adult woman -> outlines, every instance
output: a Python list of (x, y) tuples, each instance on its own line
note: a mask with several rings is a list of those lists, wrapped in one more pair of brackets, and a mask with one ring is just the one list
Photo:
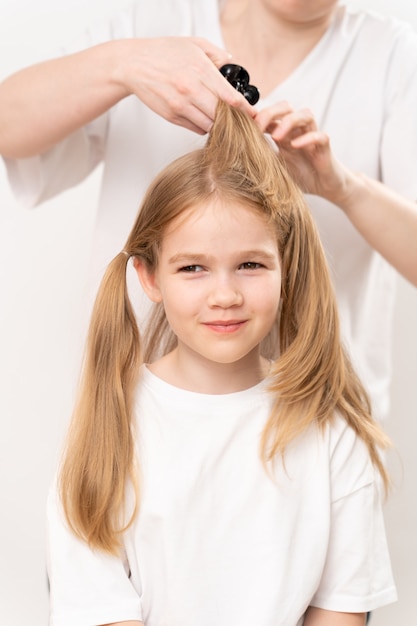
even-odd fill
[[(248, 106), (216, 70), (230, 57), (247, 68), (262, 97), (256, 109), (260, 127), (271, 132), (300, 181), (305, 191), (316, 194), (308, 199), (326, 249), (338, 297), (344, 337), (372, 397), (376, 414), (381, 417), (387, 414), (390, 361), (390, 322), (394, 296), (394, 271), (380, 255), (417, 285), (416, 245), (417, 213), (414, 204), (374, 182), (378, 178), (414, 201), (417, 195), (414, 171), (413, 120), (417, 96), (417, 37), (407, 26), (362, 14), (351, 14), (335, 0), (300, 2), (293, 0), (225, 0), (221, 3), (198, 0), (167, 1), (151, 7), (139, 3), (107, 25), (94, 29), (76, 46), (83, 51), (22, 71), (3, 83), (0, 93), (0, 151), (7, 157), (11, 181), (32, 205), (83, 179), (101, 158), (105, 163), (95, 254), (97, 274), (119, 248), (132, 222), (137, 203), (151, 178), (166, 162), (195, 146), (199, 139), (189, 129), (201, 134), (210, 128), (218, 97), (247, 110)], [(326, 136), (317, 132), (316, 122), (332, 139), (332, 146), (343, 166), (331, 156)], [(291, 144), (290, 140), (301, 133), (309, 147)], [(314, 115), (303, 110), (307, 105)]]

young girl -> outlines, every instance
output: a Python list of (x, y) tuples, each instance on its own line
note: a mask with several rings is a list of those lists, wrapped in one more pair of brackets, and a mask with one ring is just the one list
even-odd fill
[[(93, 311), (80, 392), (57, 485), (49, 500), (49, 570), (51, 586), (51, 626), (94, 626), (114, 624), (157, 626), (358, 626), (364, 624), (366, 612), (395, 599), (377, 484), (388, 480), (377, 450), (388, 442), (371, 416), (367, 397), (342, 348), (334, 298), (321, 245), (300, 191), (292, 183), (275, 151), (247, 115), (220, 102), (216, 119), (205, 148), (184, 156), (167, 167), (150, 186), (124, 250), (111, 263), (104, 278)], [(146, 294), (155, 305), (145, 330), (139, 329), (128, 293), (126, 273), (129, 258)]]

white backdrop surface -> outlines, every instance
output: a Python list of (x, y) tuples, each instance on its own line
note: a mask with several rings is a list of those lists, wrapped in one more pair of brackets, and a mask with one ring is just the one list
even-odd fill
[[(85, 183), (32, 211), (27, 211), (18, 205), (10, 193), (3, 166), (0, 162), (0, 551), (0, 623), (9, 626), (45, 626), (48, 621), (48, 600), (45, 561), (45, 500), (71, 409), (73, 387), (67, 383), (68, 371), (75, 373), (78, 362), (79, 331), (100, 172), (100, 168)], [(417, 404), (415, 390), (417, 367), (417, 291), (400, 279), (395, 317), (392, 407), (388, 428), (398, 450), (390, 461), (395, 484), (393, 493), (386, 507), (387, 525), (395, 575), (400, 598), (398, 603), (375, 612), (372, 621), (373, 626), (393, 626), (417, 623), (416, 597), (417, 581), (417, 462), (414, 449), (417, 438)], [(73, 40), (86, 25), (128, 4), (127, 0), (0, 0), (0, 80), (21, 67), (59, 50), (60, 45)], [(417, 29), (417, 7), (411, 0), (362, 0), (350, 4), (379, 10), (411, 21)]]

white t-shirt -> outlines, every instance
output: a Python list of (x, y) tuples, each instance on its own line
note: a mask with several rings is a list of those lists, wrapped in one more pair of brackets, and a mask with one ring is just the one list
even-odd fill
[[(417, 36), (409, 26), (400, 22), (362, 12), (353, 13), (340, 6), (326, 34), (296, 70), (270, 94), (257, 104), (259, 109), (280, 100), (287, 100), (295, 107), (308, 107), (314, 112), (319, 127), (329, 134), (335, 155), (347, 166), (382, 181), (411, 199), (417, 199), (417, 178), (414, 171), (417, 157)], [(34, 205), (83, 179), (102, 158), (105, 164), (96, 228), (96, 239), (93, 255), (94, 289), (108, 262), (122, 248), (145, 190), (154, 176), (175, 157), (199, 146), (205, 139), (160, 118), (134, 97), (129, 97), (93, 123), (41, 157), (19, 161), (7, 161), (10, 179), (17, 194), (27, 205)], [(354, 362), (372, 397), (376, 417), (383, 418), (388, 412), (391, 353), (391, 325), (395, 291), (395, 272), (360, 236), (340, 209), (317, 197), (308, 197), (325, 247), (338, 299), (344, 339), (350, 349)], [(169, 35), (190, 35), (204, 37), (223, 48), (217, 0), (160, 0), (156, 2), (138, 2), (132, 9), (122, 13), (109, 23), (92, 28), (73, 48), (83, 48), (109, 39)]]
[(333, 611), (365, 612), (396, 600), (387, 548), (378, 485), (365, 445), (339, 417), (320, 434), (314, 426), (289, 446), (285, 456), (285, 469), (279, 460), (268, 477), (259, 457), (259, 438), (272, 406), (265, 382), (244, 391), (225, 395), (207, 395), (185, 391), (165, 383), (143, 366), (136, 404), (138, 453), (141, 481), (141, 503), (139, 516), (123, 537), (124, 560), (91, 550), (65, 528), (53, 490), (48, 505), (49, 535), (49, 570), (51, 585), (51, 626), (90, 626), (124, 620), (143, 620), (147, 626), (299, 626), (309, 604)]

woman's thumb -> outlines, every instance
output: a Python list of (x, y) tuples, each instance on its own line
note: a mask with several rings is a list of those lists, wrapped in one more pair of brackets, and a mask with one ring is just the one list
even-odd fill
[(207, 40), (203, 39), (198, 39), (197, 43), (204, 52), (217, 67), (219, 68), (223, 65), (231, 61), (232, 55), (223, 49), (216, 46)]

